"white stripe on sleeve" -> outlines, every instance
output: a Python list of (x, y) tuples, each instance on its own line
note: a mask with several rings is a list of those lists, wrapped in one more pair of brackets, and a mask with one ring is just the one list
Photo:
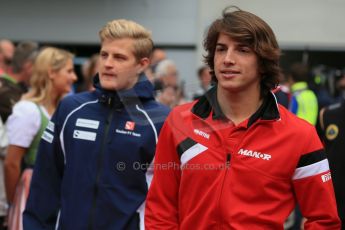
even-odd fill
[(324, 159), (324, 160), (317, 162), (313, 164), (302, 167), (296, 169), (294, 174), (293, 176), (293, 180), (301, 179), (304, 178), (312, 176), (325, 172), (329, 170), (329, 164), (327, 159)]

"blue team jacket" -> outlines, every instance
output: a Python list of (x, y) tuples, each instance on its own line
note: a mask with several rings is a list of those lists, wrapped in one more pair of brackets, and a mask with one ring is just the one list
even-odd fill
[(98, 75), (95, 80), (96, 91), (70, 95), (62, 100), (42, 136), (31, 184), (29, 197), (24, 215), (24, 229), (74, 229), (139, 229), (139, 225), (143, 226), (143, 215), (144, 203), (150, 181), (150, 173), (149, 166), (153, 159), (158, 135), (164, 121), (169, 112), (168, 108), (159, 104), (154, 100), (153, 87), (144, 75), (140, 77), (138, 82), (132, 89), (119, 92), (104, 91), (99, 84)]

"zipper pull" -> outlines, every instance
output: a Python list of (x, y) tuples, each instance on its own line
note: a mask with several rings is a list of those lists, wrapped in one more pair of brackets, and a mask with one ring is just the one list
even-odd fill
[(232, 154), (228, 153), (226, 159), (226, 168), (228, 169), (230, 166), (231, 155)]
[(109, 107), (112, 103), (112, 97), (109, 97), (108, 100), (108, 105)]

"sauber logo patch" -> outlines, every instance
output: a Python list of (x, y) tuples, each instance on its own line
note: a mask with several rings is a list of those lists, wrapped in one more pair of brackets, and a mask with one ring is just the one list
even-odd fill
[(323, 182), (327, 182), (327, 181), (331, 180), (331, 172), (328, 172), (328, 173), (321, 175), (321, 178)]
[(246, 156), (250, 156), (251, 157), (260, 159), (264, 160), (268, 160), (267, 161), (271, 159), (271, 155), (266, 153), (263, 153), (251, 150), (241, 149), (240, 149), (238, 153), (238, 154)]
[(128, 130), (133, 131), (135, 127), (135, 122), (131, 121), (127, 121), (125, 125), (125, 129)]

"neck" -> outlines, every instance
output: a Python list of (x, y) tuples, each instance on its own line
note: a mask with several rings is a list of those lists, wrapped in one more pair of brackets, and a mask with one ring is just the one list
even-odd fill
[(42, 104), (45, 108), (47, 111), (49, 115), (51, 115), (55, 112), (56, 106), (56, 105), (50, 102), (46, 101), (42, 103)]
[(54, 113), (58, 103), (60, 99), (60, 98), (54, 91), (50, 94), (52, 95), (49, 97), (42, 103), (45, 108), (46, 108), (47, 112), (51, 115)]
[(231, 92), (218, 86), (217, 87), (217, 99), (220, 107), (224, 115), (229, 119), (236, 125), (237, 125), (247, 119), (256, 112), (261, 105), (263, 101), (260, 96), (260, 90), (255, 91), (251, 92)]

